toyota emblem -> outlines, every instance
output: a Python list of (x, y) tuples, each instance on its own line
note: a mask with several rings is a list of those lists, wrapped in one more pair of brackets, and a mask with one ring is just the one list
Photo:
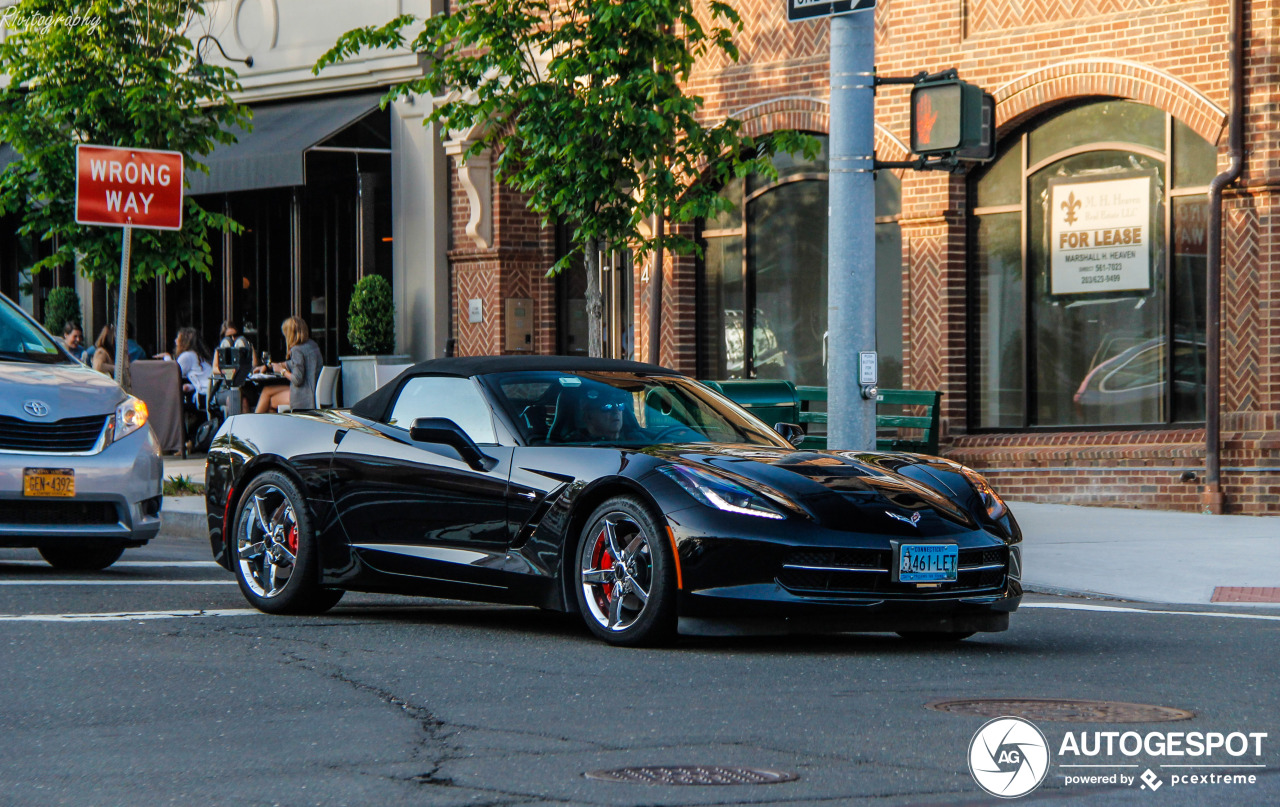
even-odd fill
[(35, 417), (46, 417), (49, 413), (49, 408), (44, 402), (37, 400), (30, 400), (24, 403), (23, 408), (27, 413)]

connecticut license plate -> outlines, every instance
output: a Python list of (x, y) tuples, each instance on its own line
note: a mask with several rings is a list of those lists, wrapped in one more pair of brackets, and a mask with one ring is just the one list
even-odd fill
[(75, 493), (75, 478), (73, 469), (50, 469), (28, 468), (24, 469), (23, 490), (25, 496), (42, 497), (73, 497)]
[(906, 583), (932, 583), (953, 582), (957, 580), (958, 546), (954, 544), (900, 544), (897, 568), (899, 581)]

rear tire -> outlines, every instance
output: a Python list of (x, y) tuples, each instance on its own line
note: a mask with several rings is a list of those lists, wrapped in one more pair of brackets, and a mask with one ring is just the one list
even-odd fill
[(44, 547), (37, 549), (43, 558), (53, 567), (60, 570), (91, 571), (101, 570), (110, 566), (120, 558), (124, 551), (123, 547), (102, 546), (81, 544), (65, 544), (53, 547)]
[(291, 479), (279, 471), (268, 471), (253, 479), (245, 489), (238, 506), (234, 530), (228, 542), (233, 570), (243, 595), (256, 609), (273, 614), (318, 614), (329, 610), (342, 598), (343, 590), (320, 587), (319, 551), (304, 497)]
[(643, 502), (633, 496), (619, 496), (606, 501), (592, 513), (580, 538), (574, 561), (568, 565), (579, 609), (588, 628), (595, 636), (613, 645), (635, 647), (667, 644), (675, 638), (677, 629), (675, 561), (665, 530)]

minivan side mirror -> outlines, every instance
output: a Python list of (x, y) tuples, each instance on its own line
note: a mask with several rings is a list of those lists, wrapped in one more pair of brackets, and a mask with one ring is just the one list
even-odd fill
[(775, 431), (786, 440), (794, 446), (798, 447), (805, 437), (805, 433), (802, 427), (796, 424), (784, 422), (779, 422), (774, 425)]
[(453, 421), (446, 418), (416, 418), (409, 431), (410, 438), (416, 442), (436, 443), (453, 447), (466, 464), (476, 470), (488, 471), (497, 465), (497, 460), (482, 453), (466, 432)]

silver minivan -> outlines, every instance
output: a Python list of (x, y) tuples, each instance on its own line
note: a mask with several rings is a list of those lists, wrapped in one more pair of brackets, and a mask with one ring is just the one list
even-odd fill
[(144, 545), (159, 532), (163, 469), (159, 444), (147, 422), (146, 403), (128, 394), (110, 378), (79, 363), (31, 317), (0, 294), (0, 547), (35, 547), (52, 566), (68, 569), (102, 569), (114, 563), (126, 548)]

